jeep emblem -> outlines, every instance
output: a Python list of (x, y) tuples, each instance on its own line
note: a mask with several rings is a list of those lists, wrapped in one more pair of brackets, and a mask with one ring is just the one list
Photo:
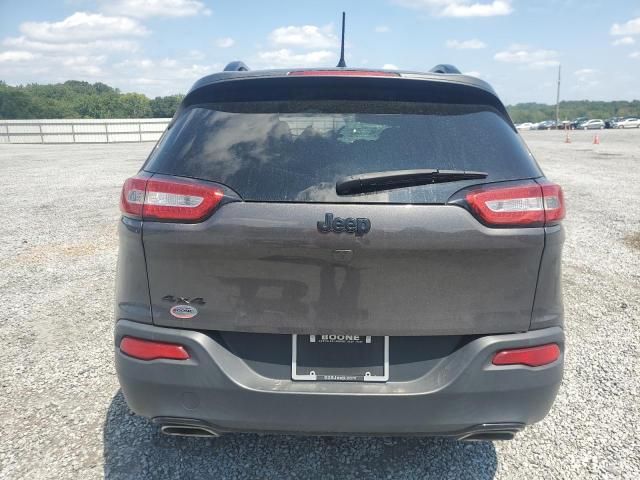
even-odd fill
[(331, 232), (340, 233), (354, 233), (356, 237), (361, 236), (369, 232), (371, 228), (371, 221), (367, 218), (357, 218), (347, 217), (349, 218), (334, 217), (332, 213), (326, 213), (324, 222), (319, 220), (317, 223), (317, 228), (320, 233), (327, 233)]

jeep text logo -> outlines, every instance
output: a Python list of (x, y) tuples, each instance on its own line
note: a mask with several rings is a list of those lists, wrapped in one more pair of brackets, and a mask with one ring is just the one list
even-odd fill
[(369, 232), (371, 228), (371, 221), (367, 218), (352, 218), (350, 217), (346, 218), (336, 217), (334, 218), (332, 213), (326, 213), (324, 222), (318, 220), (317, 225), (318, 231), (322, 233), (328, 233), (332, 231), (336, 233), (355, 233), (355, 236), (361, 236)]

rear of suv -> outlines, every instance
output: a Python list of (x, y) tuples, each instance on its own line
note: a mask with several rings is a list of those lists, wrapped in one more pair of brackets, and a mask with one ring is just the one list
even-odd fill
[(166, 434), (209, 435), (240, 431), (324, 434), (408, 434), (448, 436), (460, 439), (508, 439), (527, 425), (543, 419), (551, 407), (562, 379), (564, 344), (560, 267), (563, 233), (564, 202), (561, 188), (547, 180), (518, 134), (500, 100), (488, 84), (448, 68), (425, 73), (345, 69), (248, 71), (243, 67), (202, 78), (192, 88), (139, 173), (125, 182), (121, 198), (120, 245), (116, 292), (115, 356), (120, 385), (132, 410), (157, 422)]

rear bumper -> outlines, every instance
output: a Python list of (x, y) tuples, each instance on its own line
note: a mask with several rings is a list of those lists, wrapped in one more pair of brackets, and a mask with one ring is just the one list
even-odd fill
[[(524, 426), (541, 420), (549, 411), (557, 393), (562, 377), (564, 350), (564, 331), (557, 327), (515, 334), (484, 336), (470, 342), (438, 361), (436, 366), (422, 376), (408, 381), (390, 381), (383, 384), (294, 382), (288, 379), (273, 379), (257, 373), (244, 361), (207, 335), (194, 331), (173, 329), (120, 320), (116, 325), (116, 346), (125, 335), (184, 344), (192, 357), (185, 361), (158, 360), (147, 362), (134, 359), (123, 354), (116, 348), (116, 368), (125, 399), (134, 412), (162, 423), (178, 423), (181, 418), (207, 425), (216, 432), (251, 431), (329, 434), (388, 434), (449, 435), (462, 438), (473, 432), (494, 429), (516, 431)], [(495, 367), (490, 360), (497, 350), (538, 345), (557, 342), (563, 354), (558, 361), (543, 367), (533, 368), (522, 366)]]

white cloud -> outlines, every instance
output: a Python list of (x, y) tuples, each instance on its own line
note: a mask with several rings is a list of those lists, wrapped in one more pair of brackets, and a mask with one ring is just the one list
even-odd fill
[(399, 67), (393, 64), (384, 64), (382, 67), (382, 69), (389, 70), (398, 70), (399, 68)]
[(475, 3), (471, 4), (453, 3), (447, 6), (441, 14), (442, 16), (451, 17), (481, 17), (502, 16), (511, 14), (513, 10), (509, 1), (495, 0), (489, 4)]
[(446, 43), (447, 48), (462, 49), (481, 49), (486, 48), (487, 45), (483, 42), (477, 39), (473, 39), (469, 40), (462, 41), (454, 40), (448, 40)]
[(511, 5), (511, 0), (493, 0), (488, 3), (482, 1), (468, 0), (394, 0), (399, 4), (406, 7), (417, 9), (426, 9), (436, 16), (451, 17), (487, 17), (508, 15), (512, 13), (513, 9)]
[(157, 60), (147, 58), (133, 59), (128, 59), (114, 65), (115, 70), (126, 71), (134, 77), (138, 77), (150, 74), (159, 81), (164, 80), (189, 78), (193, 81), (200, 77), (214, 72), (219, 69), (219, 65), (190, 64), (177, 59), (165, 57), (165, 58)]
[(615, 40), (615, 41), (611, 44), (615, 46), (626, 45), (631, 45), (635, 44), (635, 41), (633, 37), (629, 36), (626, 36)]
[(210, 15), (212, 12), (205, 5), (202, 1), (196, 0), (101, 0), (100, 4), (104, 12), (116, 15), (143, 18), (155, 16), (172, 17), (183, 17), (199, 15)]
[(142, 89), (149, 95), (165, 95), (173, 93), (185, 93), (195, 80), (203, 76), (220, 70), (222, 65), (217, 63), (211, 64), (193, 63), (183, 58), (172, 58), (166, 57), (161, 59), (141, 58), (127, 59), (114, 65), (109, 75), (116, 79), (111, 82), (120, 86), (126, 86), (135, 91)]
[(31, 82), (37, 79), (39, 83), (60, 82), (72, 79), (95, 79), (101, 77), (104, 73), (103, 65), (106, 61), (106, 56), (102, 55), (74, 55), (58, 56), (44, 55), (39, 53), (23, 52), (17, 60), (16, 55), (5, 55), (11, 51), (0, 54), (0, 61), (6, 56), (9, 60), (13, 57), (15, 61), (3, 64), (3, 72), (7, 79), (17, 79), (21, 82)]
[(232, 47), (235, 43), (234, 39), (230, 37), (222, 37), (224, 38), (220, 38), (215, 41), (216, 46), (220, 48), (228, 48)]
[(144, 36), (150, 32), (137, 21), (130, 18), (117, 16), (111, 17), (93, 13), (77, 12), (59, 22), (26, 22), (20, 25), (20, 31), (32, 40), (57, 43), (90, 41), (109, 38), (128, 36)]
[(152, 59), (127, 59), (123, 61), (115, 64), (114, 67), (120, 69), (150, 69), (154, 67), (155, 63)]
[(37, 81), (41, 82), (62, 81), (70, 79), (95, 79), (100, 78), (111, 70), (107, 55), (114, 52), (130, 54), (139, 50), (138, 42), (129, 38), (148, 34), (148, 30), (136, 20), (123, 17), (114, 17), (91, 13), (77, 12), (59, 22), (27, 22), (20, 25), (21, 36), (3, 38), (2, 45), (9, 50), (0, 55), (5, 62), (13, 62), (3, 70), (4, 78), (28, 82)]
[(574, 71), (574, 74), (577, 78), (576, 84), (572, 88), (573, 90), (580, 91), (592, 89), (592, 88), (597, 86), (601, 83), (597, 78), (598, 70), (591, 68), (585, 68)]
[(575, 75), (579, 77), (581, 77), (591, 75), (597, 73), (597, 70), (589, 68), (583, 68), (585, 69), (580, 69), (575, 71), (574, 74)]
[(314, 25), (305, 25), (303, 26), (287, 26), (277, 28), (270, 33), (269, 39), (272, 44), (279, 47), (294, 47), (308, 49), (324, 49), (334, 47), (338, 45), (338, 38), (333, 32), (333, 27), (329, 25), (323, 27), (319, 27)]
[(327, 49), (332, 49), (338, 47), (338, 37), (334, 34), (332, 24), (321, 27), (313, 25), (304, 25), (302, 26), (286, 26), (277, 28), (270, 33), (268, 37), (269, 43), (275, 47), (273, 50), (259, 51), (257, 62), (265, 67), (284, 67), (317, 66), (337, 59), (337, 53)]
[(600, 82), (596, 80), (593, 80), (589, 81), (584, 81), (572, 86), (571, 89), (573, 91), (582, 92), (590, 90), (600, 85)]
[(557, 59), (559, 55), (557, 51), (553, 50), (533, 49), (527, 46), (514, 44), (508, 50), (496, 53), (493, 58), (499, 62), (521, 64), (531, 68), (544, 68), (558, 66), (559, 62)]
[(324, 50), (314, 51), (303, 53), (296, 53), (288, 49), (278, 49), (280, 50), (258, 52), (258, 59), (264, 64), (275, 67), (291, 67), (314, 66), (325, 63), (336, 57), (335, 52)]
[(610, 31), (611, 35), (640, 35), (640, 17), (638, 17), (622, 24), (614, 23)]
[(5, 51), (0, 53), (0, 62), (19, 62), (32, 60), (37, 56), (32, 53), (27, 51)]
[(100, 75), (103, 73), (103, 69), (99, 65), (104, 64), (106, 57), (104, 56), (77, 56), (75, 57), (68, 57), (62, 58), (60, 63), (63, 67), (72, 71), (76, 74), (95, 77)]
[(391, 31), (390, 27), (389, 27), (385, 25), (378, 25), (380, 26), (376, 26), (374, 30), (375, 30), (376, 33), (387, 33)]
[(637, 59), (640, 58), (640, 51), (635, 51), (637, 52), (632, 52), (630, 55), (629, 53), (629, 57), (633, 59)]
[(114, 39), (90, 41), (79, 43), (74, 42), (60, 43), (51, 43), (32, 40), (24, 36), (18, 37), (10, 37), (6, 38), (1, 42), (4, 46), (32, 51), (55, 53), (67, 52), (76, 54), (91, 51), (110, 51), (135, 52), (139, 49), (139, 45), (136, 41)]
[(206, 56), (202, 51), (196, 49), (192, 49), (188, 51), (187, 56), (189, 58), (193, 60), (202, 60), (207, 57)]
[(125, 91), (142, 91), (149, 95), (165, 95), (185, 91), (200, 77), (220, 70), (220, 64), (204, 64), (203, 59), (207, 57), (199, 50), (188, 50), (178, 57), (154, 59), (136, 57), (135, 52), (140, 50), (140, 46), (134, 37), (146, 34), (147, 30), (136, 20), (123, 17), (109, 17), (102, 14), (87, 14), (79, 12), (59, 22), (30, 22), (21, 26), (22, 36), (4, 38), (1, 42), (6, 51), (0, 53), (0, 60), (3, 79), (12, 84), (33, 82), (46, 83), (63, 82), (70, 79), (102, 82), (119, 87)]
[(577, 92), (587, 92), (595, 87), (599, 86), (600, 82), (597, 78), (598, 74), (598, 70), (591, 68), (584, 68), (575, 71), (574, 74), (577, 78), (576, 83), (571, 86), (570, 89)]

